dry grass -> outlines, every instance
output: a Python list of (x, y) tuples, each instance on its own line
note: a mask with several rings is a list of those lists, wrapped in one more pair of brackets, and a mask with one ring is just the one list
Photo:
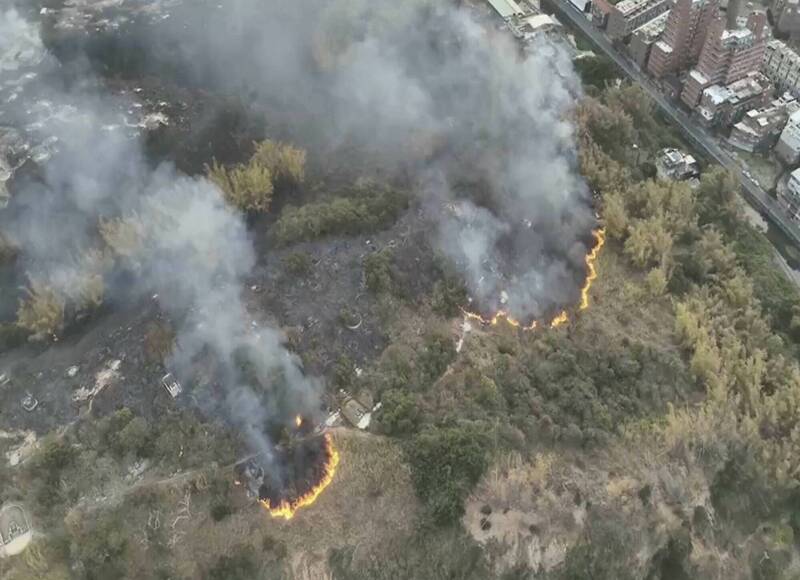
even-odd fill
[(399, 447), (388, 439), (348, 430), (336, 430), (334, 441), (342, 457), (334, 480), (313, 505), (298, 511), (292, 520), (272, 519), (262, 507), (241, 496), (237, 501), (242, 508), (218, 524), (212, 521), (202, 503), (208, 500), (198, 493), (192, 498), (194, 517), (180, 524), (187, 532), (174, 551), (174, 564), (181, 577), (194, 578), (222, 554), (228, 553), (237, 546), (250, 545), (260, 553), (266, 540), (285, 544), (291, 577), (308, 577), (309, 569), (320, 578), (324, 577), (329, 549), (350, 545), (366, 555), (390, 537), (410, 532), (418, 510), (417, 500), (410, 482), (410, 476)]
[(274, 188), (270, 171), (266, 167), (253, 163), (236, 165), (229, 168), (219, 164), (214, 160), (211, 167), (207, 167), (207, 173), (210, 180), (219, 187), (228, 203), (244, 212), (265, 212), (269, 210)]

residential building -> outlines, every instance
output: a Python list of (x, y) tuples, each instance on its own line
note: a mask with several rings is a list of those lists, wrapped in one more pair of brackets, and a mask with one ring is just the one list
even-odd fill
[(766, 106), (769, 100), (773, 90), (771, 83), (761, 72), (751, 72), (745, 77), (726, 85), (717, 84), (706, 87), (702, 92), (700, 101), (696, 109), (699, 119), (705, 126), (728, 126), (738, 121), (745, 111)]
[(684, 153), (677, 149), (672, 148), (662, 149), (655, 163), (658, 177), (667, 180), (687, 180), (699, 176), (699, 165), (692, 155)]
[(670, 10), (672, 0), (624, 0), (610, 7), (607, 23), (607, 35), (613, 40), (619, 40), (629, 36), (634, 30), (661, 14)]
[(488, 0), (490, 4), (495, 11), (502, 19), (507, 21), (514, 17), (524, 16), (525, 12), (515, 0)]
[(648, 71), (657, 78), (689, 68), (697, 63), (710, 25), (718, 14), (719, 8), (719, 0), (677, 0), (674, 6), (670, 11), (662, 38), (653, 45), (648, 63)]
[(768, 42), (766, 50), (763, 70), (779, 91), (788, 91), (796, 96), (800, 96), (800, 55), (780, 40), (774, 39)]
[(791, 172), (790, 176), (787, 182), (785, 194), (781, 196), (781, 200), (790, 216), (795, 220), (800, 219), (800, 167)]
[(605, 29), (607, 25), (610, 12), (612, 8), (612, 4), (607, 0), (593, 0), (591, 3), (591, 15), (592, 23), (599, 28)]
[(750, 14), (745, 28), (728, 29), (724, 19), (717, 17), (710, 28), (697, 65), (688, 75), (681, 95), (683, 102), (692, 108), (697, 106), (705, 89), (713, 85), (728, 85), (761, 68), (769, 34), (765, 13), (759, 11)]
[(776, 156), (784, 163), (788, 165), (794, 165), (800, 162), (800, 112), (796, 112), (791, 114), (786, 124), (774, 149)]
[(732, 145), (740, 149), (751, 152), (767, 150), (776, 142), (790, 115), (800, 109), (800, 105), (795, 98), (788, 94), (774, 100), (766, 107), (751, 109), (745, 113), (741, 120), (733, 125), (728, 141)]
[(635, 30), (628, 45), (628, 49), (633, 59), (641, 69), (645, 69), (649, 57), (650, 51), (654, 43), (658, 41), (663, 34), (670, 12), (665, 12)]

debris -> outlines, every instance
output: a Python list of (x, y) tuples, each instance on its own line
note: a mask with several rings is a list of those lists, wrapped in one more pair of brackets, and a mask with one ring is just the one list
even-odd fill
[(167, 392), (171, 397), (171, 398), (175, 399), (182, 393), (183, 389), (181, 385), (174, 377), (170, 372), (161, 378), (162, 385)]
[(11, 379), (10, 375), (4, 372), (5, 373), (0, 373), (0, 386), (4, 386), (10, 383)]
[(38, 407), (39, 403), (38, 399), (37, 399), (29, 392), (27, 392), (25, 397), (21, 400), (22, 408), (28, 412), (32, 412)]
[(79, 370), (79, 366), (77, 365), (73, 365), (67, 369), (67, 373), (66, 373), (68, 377), (73, 378), (76, 376)]

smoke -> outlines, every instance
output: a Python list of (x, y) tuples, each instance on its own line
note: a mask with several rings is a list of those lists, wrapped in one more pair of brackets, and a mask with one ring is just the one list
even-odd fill
[[(63, 84), (57, 66), (47, 64), (48, 82), (38, 85), (29, 105), (9, 121), (27, 129), (45, 132), (59, 144), (55, 155), (40, 167), (40, 174), (20, 183), (14, 202), (0, 218), (2, 230), (22, 250), (25, 269), (73, 302), (84, 292), (90, 273), (105, 276), (107, 300), (135, 302), (156, 295), (161, 308), (177, 323), (176, 346), (166, 365), (184, 382), (196, 381), (199, 361), (211, 361), (211, 380), (222, 392), (221, 402), (210, 397), (198, 402), (209, 411), (220, 411), (241, 430), (252, 450), (270, 459), (273, 447), (271, 430), (291, 423), (296, 412), (318, 419), (320, 386), (318, 380), (305, 376), (297, 358), (286, 350), (280, 333), (251, 319), (242, 296), (243, 281), (256, 262), (253, 247), (241, 215), (224, 204), (221, 193), (208, 180), (181, 175), (168, 163), (153, 168), (145, 158), (140, 136), (131, 133), (124, 112), (136, 108), (131, 100), (106, 94), (84, 69), (81, 81)], [(120, 216), (135, 227), (137, 235), (126, 262), (130, 271), (124, 277), (110, 263), (110, 250), (104, 248), (98, 230), (99, 222)], [(36, 26), (9, 12), (0, 14), (0, 33), (11, 30), (28, 45), (31, 38), (36, 38)], [(281, 478), (276, 465), (272, 477)]]
[[(231, 0), (215, 10), (195, 10), (170, 20), (143, 44), (165, 42), (172, 50), (155, 49), (154, 54), (177, 55), (170, 68), (179, 68), (196, 82), (249, 96), (255, 109), (264, 106), (270, 123), (289, 127), (290, 136), (305, 142), (316, 155), (337, 155), (341, 163), (355, 163), (408, 178), (433, 223), (434, 243), (463, 271), (471, 293), (482, 310), (509, 308), (517, 318), (545, 316), (576, 300), (585, 274), (584, 259), (595, 223), (590, 192), (577, 171), (575, 138), (568, 114), (581, 90), (566, 50), (543, 36), (531, 43), (524, 56), (509, 34), (493, 30), (493, 22), (479, 24), (468, 10), (424, 0), (397, 2), (386, 0), (300, 0), (288, 3), (275, 0)], [(508, 304), (500, 305), (500, 295), (508, 294)]]
[[(575, 141), (567, 113), (581, 91), (566, 52), (544, 37), (532, 42), (525, 56), (507, 34), (496, 32), (466, 11), (427, 0), (396, 2), (385, 0), (231, 0), (224, 2), (200, 0), (175, 6), (169, 18), (155, 18), (120, 35), (127, 55), (137, 51), (153, 70), (177, 71), (181, 81), (233, 94), (267, 116), (272, 126), (311, 149), (313, 157), (331, 156), (339, 162), (380, 168), (383, 173), (406, 179), (432, 223), (432, 241), (462, 270), (474, 300), (486, 311), (505, 306), (517, 317), (541, 317), (578, 298), (590, 230), (594, 223), (590, 193), (576, 170)], [(57, 153), (43, 165), (40, 176), (21, 185), (23, 193), (1, 222), (25, 253), (26, 266), (63, 290), (74, 289), (97, 238), (98, 219), (125, 216), (136, 221), (143, 242), (137, 250), (135, 282), (106, 271), (109, 298), (130, 300), (157, 294), (160, 305), (179, 323), (177, 345), (168, 364), (182, 380), (191, 380), (198, 361), (214, 360), (214, 383), (223, 389), (222, 403), (228, 416), (240, 426), (254, 449), (269, 455), (271, 436), (264, 427), (290, 421), (295, 411), (314, 416), (318, 408), (319, 382), (304, 375), (298, 360), (285, 349), (279, 333), (250, 319), (242, 294), (243, 280), (254, 264), (253, 247), (241, 217), (225, 206), (218, 191), (206, 180), (179, 175), (171, 166), (151, 167), (126, 115), (134, 104), (127, 98), (109, 96), (85, 69), (64, 71), (44, 57), (35, 27), (10, 11), (0, 16), (0, 42), (15, 42), (27, 48), (14, 53), (14, 68), (40, 66), (40, 78), (26, 86), (31, 98), (10, 118), (30, 136), (46, 134)]]

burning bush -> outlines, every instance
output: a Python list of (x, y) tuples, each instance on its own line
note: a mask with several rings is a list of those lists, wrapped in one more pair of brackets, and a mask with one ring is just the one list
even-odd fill
[(26, 298), (20, 302), (17, 312), (17, 325), (32, 334), (32, 339), (39, 340), (55, 336), (63, 329), (64, 322), (65, 298), (45, 283), (36, 279), (32, 279), (26, 291)]

